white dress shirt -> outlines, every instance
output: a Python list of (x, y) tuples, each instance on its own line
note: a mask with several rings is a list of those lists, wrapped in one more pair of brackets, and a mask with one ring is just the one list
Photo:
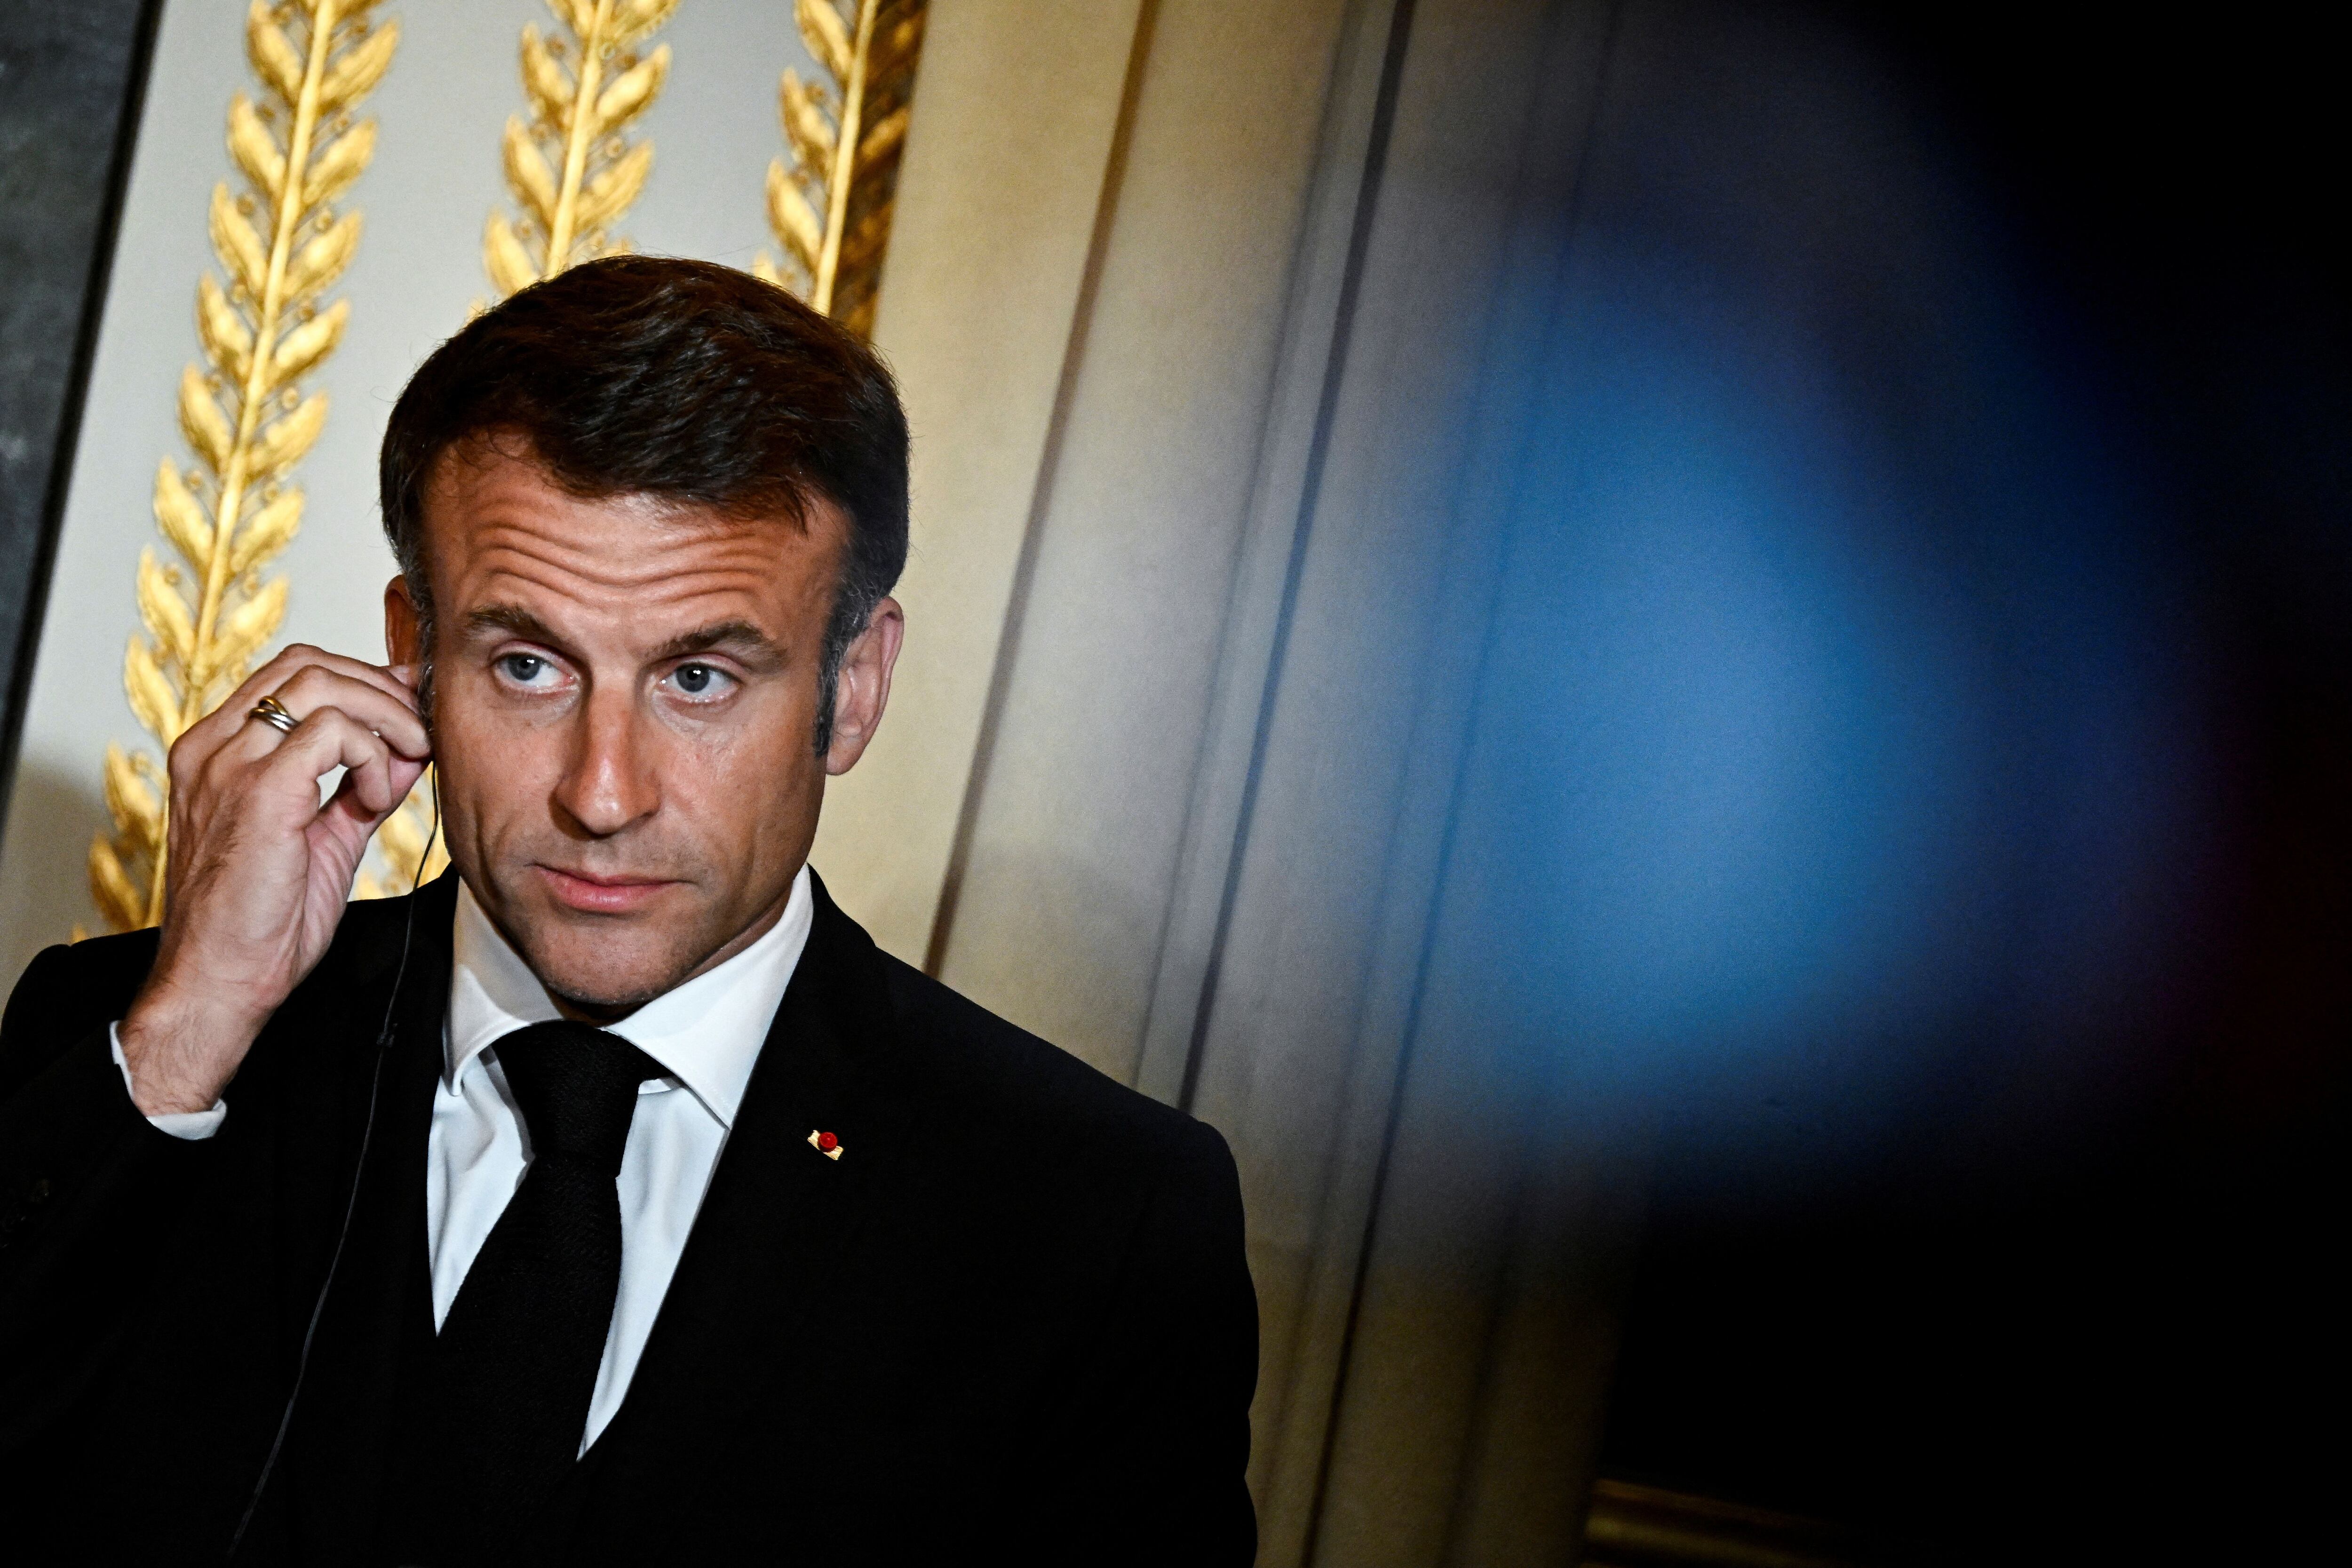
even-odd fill
[[(661, 1065), (669, 1075), (642, 1084), (617, 1182), (624, 1237), (620, 1286), (580, 1449), (584, 1453), (617, 1413), (660, 1308), (772, 1020), (806, 943), (814, 911), (809, 871), (802, 868), (778, 923), (741, 952), (641, 1007), (609, 1028)], [(444, 1039), (444, 1069), (436, 1089), (427, 1151), (426, 1212), (436, 1331), (446, 1319), (468, 1269), (528, 1170), (529, 1152), (520, 1117), (497, 1061), (496, 1040), (519, 1028), (562, 1016), (542, 985), (461, 884), (455, 918), (453, 967)], [(218, 1102), (211, 1110), (149, 1118), (161, 1130), (184, 1138), (209, 1138), (226, 1112)]]

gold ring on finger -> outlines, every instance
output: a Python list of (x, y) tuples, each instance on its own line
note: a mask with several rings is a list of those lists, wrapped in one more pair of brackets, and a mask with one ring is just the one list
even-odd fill
[(249, 711), (248, 720), (258, 720), (285, 733), (291, 733), (301, 721), (273, 695), (264, 696)]

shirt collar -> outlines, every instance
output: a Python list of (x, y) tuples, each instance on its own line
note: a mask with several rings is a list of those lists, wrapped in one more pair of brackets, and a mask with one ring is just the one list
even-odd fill
[[(699, 1100), (722, 1126), (730, 1127), (761, 1047), (805, 946), (814, 914), (810, 872), (804, 864), (794, 879), (785, 910), (773, 926), (742, 952), (638, 1008), (609, 1030), (644, 1051)], [(455, 916), (453, 969), (445, 1040), (445, 1083), (453, 1087), (467, 1063), (513, 1030), (562, 1016), (545, 989), (461, 881)]]

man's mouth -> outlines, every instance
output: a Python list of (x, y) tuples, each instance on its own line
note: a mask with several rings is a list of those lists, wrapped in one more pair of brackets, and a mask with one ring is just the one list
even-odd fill
[(667, 889), (677, 885), (673, 879), (622, 875), (605, 875), (539, 865), (534, 867), (558, 903), (583, 912), (604, 914), (627, 914), (645, 907)]

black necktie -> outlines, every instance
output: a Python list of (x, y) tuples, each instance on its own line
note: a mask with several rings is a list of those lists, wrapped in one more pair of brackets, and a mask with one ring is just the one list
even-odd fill
[(623, 1234), (616, 1183), (640, 1083), (664, 1069), (620, 1037), (585, 1025), (559, 1021), (530, 1026), (499, 1039), (493, 1049), (523, 1119), (530, 1161), (526, 1174), (467, 1272), (435, 1343), (432, 1470), (450, 1507), (445, 1521), (466, 1556), (525, 1526), (533, 1508), (562, 1480), (578, 1454), (618, 1289)]

